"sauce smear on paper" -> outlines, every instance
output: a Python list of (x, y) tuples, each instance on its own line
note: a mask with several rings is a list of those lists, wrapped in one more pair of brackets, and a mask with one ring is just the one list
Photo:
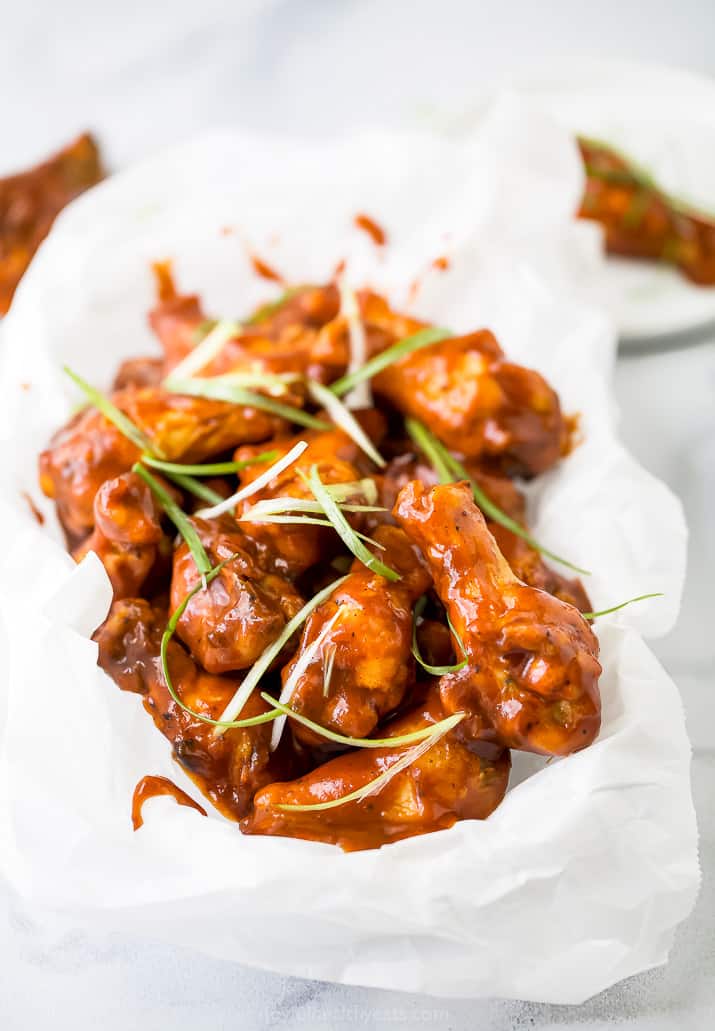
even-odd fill
[(259, 276), (267, 280), (283, 284), (284, 282), (284, 277), (262, 259), (255, 254), (251, 254), (250, 258), (253, 269)]
[(166, 777), (155, 775), (147, 775), (140, 780), (134, 790), (132, 802), (132, 820), (134, 831), (138, 830), (143, 824), (142, 808), (145, 802), (151, 798), (164, 795), (174, 798), (178, 804), (196, 809), (203, 816), (207, 815), (205, 810), (185, 792)]
[(363, 213), (358, 213), (354, 219), (354, 225), (368, 234), (377, 246), (384, 246), (387, 241), (387, 235), (384, 229), (373, 219), (369, 216)]

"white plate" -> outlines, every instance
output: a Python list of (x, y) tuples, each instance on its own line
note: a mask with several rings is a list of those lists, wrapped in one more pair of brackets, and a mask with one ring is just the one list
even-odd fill
[[(707, 211), (715, 211), (715, 80), (675, 69), (628, 62), (570, 59), (549, 63), (549, 67), (514, 83), (513, 88), (570, 130), (608, 141), (647, 168), (665, 189)], [(715, 288), (694, 286), (676, 270), (646, 262), (609, 258), (599, 281), (592, 285), (617, 326), (622, 344), (641, 346), (715, 325)], [(451, 126), (463, 131), (474, 126), (488, 101), (485, 97)]]

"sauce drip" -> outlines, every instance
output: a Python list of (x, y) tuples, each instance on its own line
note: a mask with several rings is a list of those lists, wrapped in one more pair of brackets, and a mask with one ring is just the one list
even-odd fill
[(142, 808), (145, 802), (151, 798), (166, 795), (175, 799), (178, 804), (196, 809), (203, 816), (207, 815), (205, 810), (185, 792), (167, 778), (156, 775), (147, 775), (140, 780), (136, 786), (132, 797), (132, 820), (134, 831), (138, 830), (143, 824)]
[(45, 521), (45, 518), (43, 514), (38, 508), (29, 493), (23, 491), (21, 493), (28, 505), (32, 514), (39, 525), (44, 525)]
[(355, 226), (368, 234), (377, 246), (384, 246), (387, 241), (387, 235), (383, 228), (374, 220), (364, 213), (358, 213), (354, 219)]
[(253, 269), (259, 276), (267, 280), (283, 284), (285, 278), (278, 272), (255, 254), (251, 254), (250, 258)]
[(449, 269), (450, 265), (450, 261), (448, 257), (443, 255), (434, 259), (432, 263), (433, 268), (441, 271), (445, 271)]

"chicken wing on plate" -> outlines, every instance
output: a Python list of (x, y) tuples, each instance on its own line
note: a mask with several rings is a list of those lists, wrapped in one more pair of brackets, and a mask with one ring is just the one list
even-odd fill
[(546, 593), (521, 583), (514, 575), (490, 533), (466, 483), (428, 488), (415, 480), (400, 491), (394, 511), (399, 524), (419, 548), (433, 576), (435, 588), (468, 655), (468, 667), (442, 678), (440, 689), (446, 711), (483, 711), (506, 746), (545, 754), (567, 754), (591, 744), (599, 731), (600, 717), (598, 642), (590, 627), (574, 607)]

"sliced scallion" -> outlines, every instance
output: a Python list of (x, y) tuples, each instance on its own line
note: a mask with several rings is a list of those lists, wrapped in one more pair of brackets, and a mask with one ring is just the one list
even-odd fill
[(201, 397), (265, 411), (289, 422), (315, 429), (330, 430), (330, 424), (296, 407), (284, 404), (262, 394), (259, 394), (232, 383), (229, 374), (228, 381), (223, 376), (195, 379), (190, 378), (178, 379), (171, 378), (165, 385), (170, 392), (184, 395)]
[(229, 340), (240, 334), (242, 327), (240, 323), (230, 320), (223, 320), (214, 324), (209, 331), (186, 357), (173, 368), (165, 381), (165, 385), (174, 379), (180, 379), (184, 377), (191, 377), (210, 363), (221, 351)]
[(545, 556), (583, 575), (590, 575), (589, 571), (574, 564), (551, 551), (542, 545), (520, 524), (509, 516), (493, 502), (469, 474), (463, 464), (459, 462), (427, 427), (415, 420), (410, 420), (408, 431), (415, 442), (430, 460), (438, 457), (438, 464), (435, 468), (441, 482), (454, 482), (458, 480), (466, 480), (469, 484), (476, 502), (480, 509), (492, 520), (526, 541), (531, 547)]
[[(386, 770), (368, 783), (344, 796), (324, 802), (303, 805), (277, 804), (276, 808), (284, 811), (301, 812), (328, 810), (354, 801), (359, 802), (378, 793), (397, 775), (420, 758), (464, 718), (464, 713), (458, 712), (435, 724), (430, 727), (430, 735), (405, 752)], [(388, 746), (396, 740), (387, 738)]]
[[(280, 634), (273, 643), (269, 645), (247, 673), (242, 683), (220, 717), (222, 721), (232, 721), (239, 715), (245, 704), (262, 677), (298, 628), (303, 624), (313, 610), (329, 597), (345, 580), (346, 575), (334, 581), (313, 597), (285, 626)], [(213, 733), (218, 736), (223, 732), (218, 725)]]
[(277, 450), (269, 450), (251, 458), (239, 461), (232, 461), (203, 464), (186, 464), (167, 462), (143, 454), (141, 462), (167, 474), (198, 476), (217, 476), (233, 474), (253, 465), (275, 460), (278, 454)]
[(225, 512), (232, 511), (238, 503), (258, 492), (266, 486), (276, 477), (296, 461), (309, 445), (306, 441), (299, 441), (284, 455), (248, 484), (241, 488), (228, 498), (210, 508), (200, 510), (197, 515), (202, 518), (208, 519), (217, 517)]
[[(466, 657), (460, 662), (452, 665), (434, 666), (426, 663), (420, 654), (417, 637), (417, 629), (419, 620), (423, 613), (427, 602), (427, 597), (424, 596), (418, 599), (413, 612), (412, 641), (411, 649), (413, 657), (426, 672), (434, 676), (440, 676), (456, 672), (466, 667), (467, 663)], [(458, 637), (457, 639), (464, 655), (464, 649)]]
[(580, 613), (584, 619), (592, 620), (597, 618), (617, 611), (637, 602), (652, 598), (664, 596), (662, 592), (656, 592), (635, 597), (616, 605), (606, 609), (593, 612)]
[(203, 576), (207, 576), (212, 567), (209, 558), (193, 525), (190, 520), (160, 483), (155, 479), (141, 463), (136, 463), (131, 470), (142, 478), (149, 487), (160, 503), (169, 518), (174, 524), (186, 543), (193, 557), (198, 570)]
[(357, 420), (339, 398), (331, 390), (314, 380), (308, 380), (308, 387), (309, 392), (314, 401), (325, 409), (332, 420), (378, 467), (384, 468), (386, 464), (385, 460), (380, 454)]
[(341, 396), (354, 388), (357, 384), (370, 379), (389, 366), (416, 351), (452, 336), (450, 332), (445, 329), (433, 327), (420, 330), (414, 334), (397, 342), (375, 356), (354, 372), (347, 374), (331, 384), (330, 389), (334, 394)]
[(83, 392), (92, 405), (98, 409), (128, 439), (142, 452), (147, 451), (157, 454), (157, 449), (146, 435), (133, 423), (131, 419), (118, 409), (109, 398), (93, 387), (65, 364), (63, 371)]
[(320, 479), (317, 465), (312, 465), (308, 479), (310, 488), (315, 498), (321, 505), (326, 516), (346, 546), (367, 568), (393, 582), (401, 579), (400, 575), (374, 556), (362, 542), (357, 534), (350, 525), (343, 514), (338, 503), (334, 499)]

